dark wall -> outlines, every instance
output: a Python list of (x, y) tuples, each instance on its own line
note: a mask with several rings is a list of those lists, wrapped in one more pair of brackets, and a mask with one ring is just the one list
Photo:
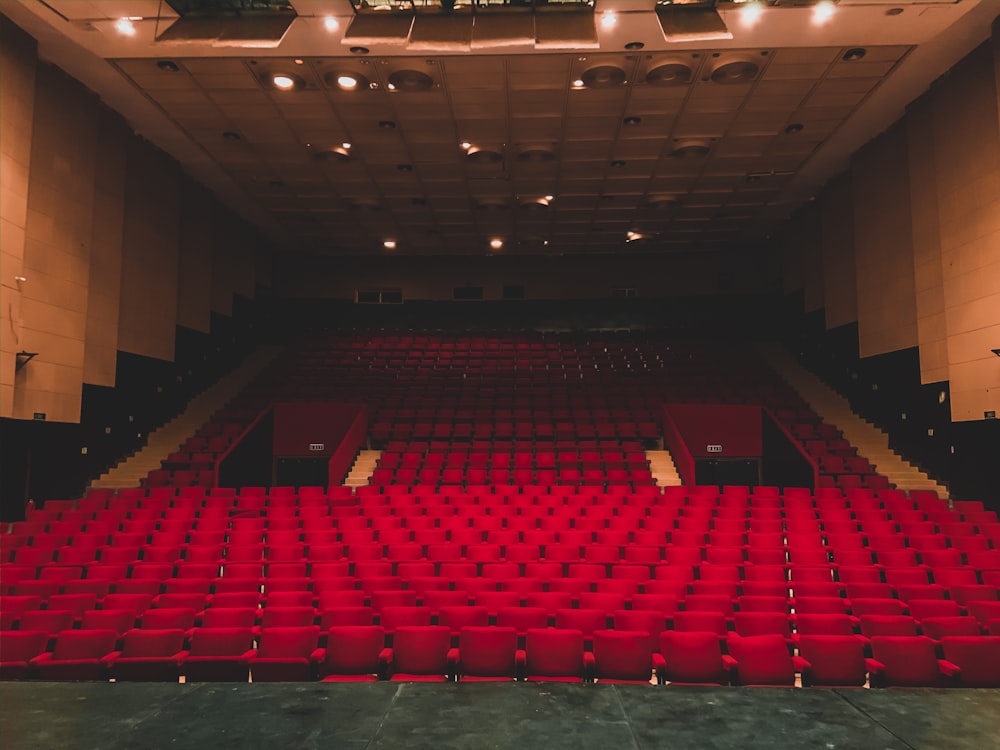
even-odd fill
[[(678, 404), (670, 403), (666, 408), (692, 455), (696, 458), (708, 458), (717, 459), (735, 457), (760, 457), (762, 452), (761, 433), (761, 406), (730, 404)], [(707, 445), (718, 445), (722, 447), (721, 453), (709, 453)]]
[(916, 347), (863, 359), (859, 357), (857, 324), (825, 330), (822, 312), (789, 318), (795, 322), (789, 328), (788, 344), (802, 364), (847, 398), (855, 411), (888, 433), (891, 447), (934, 478), (947, 483), (952, 497), (959, 499), (980, 499), (1000, 508), (1000, 470), (996, 464), (1000, 452), (1000, 420), (951, 423), (948, 382), (921, 384), (919, 352)]

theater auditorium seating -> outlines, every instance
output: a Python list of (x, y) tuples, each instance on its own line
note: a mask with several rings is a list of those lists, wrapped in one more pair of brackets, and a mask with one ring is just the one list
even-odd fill
[(664, 399), (765, 403), (811, 450), (851, 451), (781, 384), (751, 364), (734, 375), (724, 356), (646, 336), (630, 342), (619, 338), (362, 334), (312, 342), (255, 384), (207, 425), (186, 452), (218, 453), (269, 403), (278, 398), (366, 402), (372, 410), (371, 439), (386, 450), (369, 487), (207, 487), (191, 468), (169, 469), (140, 488), (46, 503), (0, 533), (0, 645), (4, 679), (269, 680), (541, 680), (717, 684), (791, 684), (843, 686), (879, 685), (994, 685), (998, 683), (995, 628), (1000, 617), (1000, 522), (981, 504), (883, 488), (875, 475), (832, 469), (816, 490), (767, 486), (658, 486), (652, 481), (642, 448), (660, 438), (656, 414)]

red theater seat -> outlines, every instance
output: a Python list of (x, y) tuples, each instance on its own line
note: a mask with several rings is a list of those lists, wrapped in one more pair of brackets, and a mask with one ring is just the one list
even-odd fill
[(593, 654), (584, 651), (584, 634), (577, 630), (565, 630), (550, 628), (530, 628), (526, 634), (524, 657), (524, 676), (529, 681), (585, 682), (593, 675)]
[(57, 634), (54, 651), (41, 654), (30, 660), (31, 669), (37, 672), (39, 678), (47, 680), (78, 681), (96, 680), (103, 677), (104, 671), (103, 657), (111, 653), (119, 636), (114, 630), (89, 630), (83, 631), (65, 630)]
[(455, 669), (459, 680), (470, 681), (507, 681), (515, 679), (517, 675), (517, 633), (514, 628), (471, 626), (467, 626), (460, 631), (458, 648), (449, 655), (449, 660)]
[(244, 682), (248, 680), (249, 673), (247, 662), (252, 655), (252, 645), (253, 633), (250, 627), (204, 627), (193, 630), (189, 652), (181, 659), (181, 672), (189, 682), (210, 681)]
[(312, 679), (315, 671), (315, 663), (320, 627), (312, 625), (305, 626), (271, 627), (262, 631), (257, 649), (247, 661), (253, 682), (294, 681), (303, 681)]
[(451, 631), (447, 626), (403, 626), (398, 628), (394, 634), (392, 647), (388, 654), (389, 678), (394, 681), (444, 681), (454, 674), (454, 667), (449, 662)]
[(113, 652), (104, 658), (109, 677), (123, 681), (157, 681), (176, 682), (179, 677), (179, 663), (187, 654), (182, 650), (186, 632), (181, 629), (133, 629), (124, 635), (122, 650)]

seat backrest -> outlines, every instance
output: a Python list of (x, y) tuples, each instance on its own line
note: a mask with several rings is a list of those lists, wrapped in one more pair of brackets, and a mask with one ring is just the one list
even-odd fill
[(818, 613), (816, 614), (796, 614), (795, 621), (797, 632), (802, 635), (852, 635), (854, 631), (850, 617), (845, 614)]
[(397, 629), (393, 641), (393, 672), (426, 675), (437, 674), (444, 675), (447, 671), (447, 655), (450, 648), (451, 632), (447, 626), (402, 626)]
[(942, 680), (937, 661), (934, 641), (924, 636), (875, 636), (870, 639), (874, 659), (886, 666), (882, 678), (886, 685), (923, 687), (939, 685)]
[(127, 658), (162, 657), (172, 656), (182, 650), (185, 634), (183, 629), (132, 629), (126, 633), (123, 640), (122, 657)]
[(257, 609), (248, 607), (212, 607), (205, 610), (202, 620), (202, 627), (211, 629), (224, 628), (249, 628), (254, 625), (257, 615)]
[(526, 639), (526, 669), (529, 676), (582, 676), (583, 666), (584, 637), (582, 631), (550, 628), (532, 628), (527, 630)]
[(5, 630), (0, 635), (0, 662), (6, 663), (17, 662), (27, 662), (44, 651), (49, 639), (49, 632), (34, 630)]
[(258, 645), (257, 658), (308, 658), (317, 646), (319, 634), (319, 626), (309, 625), (308, 626), (278, 627), (272, 627), (262, 631)]
[(866, 682), (866, 668), (864, 660), (864, 644), (859, 638), (849, 635), (804, 635), (799, 638), (800, 655), (811, 664), (810, 677), (813, 685), (842, 686), (860, 686)]
[(964, 687), (1000, 687), (1000, 636), (944, 636), (941, 641), (945, 659), (958, 665), (961, 669), (960, 684)]
[(328, 634), (325, 663), (322, 668), (326, 674), (373, 674), (379, 671), (379, 656), (384, 647), (385, 632), (382, 626), (368, 625), (350, 625), (334, 626), (329, 629)]
[(99, 659), (112, 651), (119, 635), (113, 630), (63, 630), (57, 635), (55, 648), (53, 654), (53, 661), (68, 660)]
[(598, 630), (593, 633), (593, 651), (595, 663), (595, 677), (608, 679), (650, 681), (652, 673), (652, 650), (648, 633), (641, 631), (615, 630)]
[(604, 609), (581, 608), (577, 609), (558, 609), (555, 613), (555, 627), (560, 629), (579, 630), (589, 637), (597, 630), (603, 630), (607, 628), (607, 615)]
[(723, 667), (721, 646), (718, 636), (711, 632), (700, 632), (664, 631), (660, 636), (660, 649), (666, 664), (664, 673), (667, 680), (673, 682), (698, 683), (722, 683), (727, 681)]
[(467, 626), (462, 629), (459, 636), (460, 670), (461, 675), (478, 676), (507, 676), (514, 677), (515, 669), (515, 658), (517, 646), (517, 633), (516, 628), (483, 626)]
[(779, 635), (762, 635), (758, 636), (729, 638), (729, 652), (737, 661), (737, 672), (741, 685), (793, 685), (795, 680), (794, 666), (784, 638)]
[(190, 655), (197, 657), (206, 656), (238, 656), (250, 649), (252, 645), (252, 629), (248, 627), (211, 627), (196, 629), (191, 637)]

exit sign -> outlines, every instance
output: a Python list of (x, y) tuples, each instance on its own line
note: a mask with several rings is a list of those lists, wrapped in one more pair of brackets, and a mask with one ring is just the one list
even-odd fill
[(706, 451), (709, 453), (722, 453), (723, 449), (722, 445), (710, 444), (706, 446)]
[(325, 451), (325, 443), (309, 443), (309, 450), (313, 452)]

